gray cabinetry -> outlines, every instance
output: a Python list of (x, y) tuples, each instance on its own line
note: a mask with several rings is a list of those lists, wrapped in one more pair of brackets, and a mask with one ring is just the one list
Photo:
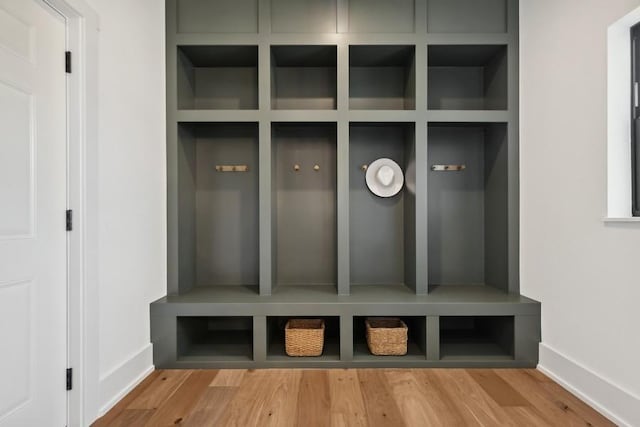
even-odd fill
[[(519, 294), (518, 212), (518, 0), (167, 0), (168, 295), (151, 304), (151, 328), (155, 366), (164, 368), (285, 367), (532, 367), (537, 363), (540, 334), (540, 304)], [(364, 319), (379, 316), (400, 317), (409, 327), (408, 353), (403, 356), (374, 356), (368, 351)], [(326, 324), (324, 353), (318, 357), (287, 357), (284, 348), (284, 326), (288, 318), (323, 318)], [(403, 171), (405, 182), (400, 194), (380, 199), (368, 189), (365, 178), (367, 166), (380, 157), (394, 160)]]

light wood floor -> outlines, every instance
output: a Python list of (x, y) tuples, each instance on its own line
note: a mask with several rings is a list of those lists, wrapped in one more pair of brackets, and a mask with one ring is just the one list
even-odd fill
[(175, 370), (155, 371), (94, 426), (236, 426), (240, 427), (257, 426), (386, 426), (390, 427), (413, 426), (607, 426), (614, 425), (537, 370), (440, 370), (436, 369), (376, 370), (291, 370)]

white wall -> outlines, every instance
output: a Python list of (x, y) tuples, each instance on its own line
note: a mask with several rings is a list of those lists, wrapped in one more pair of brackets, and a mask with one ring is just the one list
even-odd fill
[(602, 221), (607, 211), (607, 27), (639, 5), (639, 0), (521, 0), (521, 233), (522, 293), (542, 302), (542, 326), (541, 367), (618, 421), (640, 426), (640, 224), (606, 224)]
[(87, 0), (99, 16), (100, 27), (99, 36), (99, 206), (100, 210), (99, 255), (99, 298), (100, 408), (104, 409), (123, 391), (150, 368), (152, 363), (149, 324), (149, 303), (166, 293), (166, 245), (165, 108), (164, 0)]

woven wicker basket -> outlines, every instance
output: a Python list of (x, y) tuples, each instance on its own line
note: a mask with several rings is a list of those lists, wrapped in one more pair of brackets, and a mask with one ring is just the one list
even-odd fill
[(285, 349), (288, 356), (300, 357), (307, 356), (320, 356), (323, 351), (324, 342), (325, 322), (321, 319), (290, 319), (285, 326)]
[(369, 318), (365, 320), (366, 328), (366, 335), (368, 347), (373, 355), (387, 356), (385, 355), (398, 356), (407, 354), (408, 327), (401, 319), (395, 318)]

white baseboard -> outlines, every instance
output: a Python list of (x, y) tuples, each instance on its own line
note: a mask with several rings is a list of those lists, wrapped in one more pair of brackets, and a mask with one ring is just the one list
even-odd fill
[(99, 382), (100, 400), (98, 418), (103, 416), (150, 374), (154, 370), (152, 354), (152, 344), (149, 344), (130, 357), (124, 362), (101, 377)]
[(566, 356), (544, 344), (540, 344), (540, 360), (538, 369), (616, 424), (620, 426), (640, 426), (640, 398), (629, 391), (622, 388)]

